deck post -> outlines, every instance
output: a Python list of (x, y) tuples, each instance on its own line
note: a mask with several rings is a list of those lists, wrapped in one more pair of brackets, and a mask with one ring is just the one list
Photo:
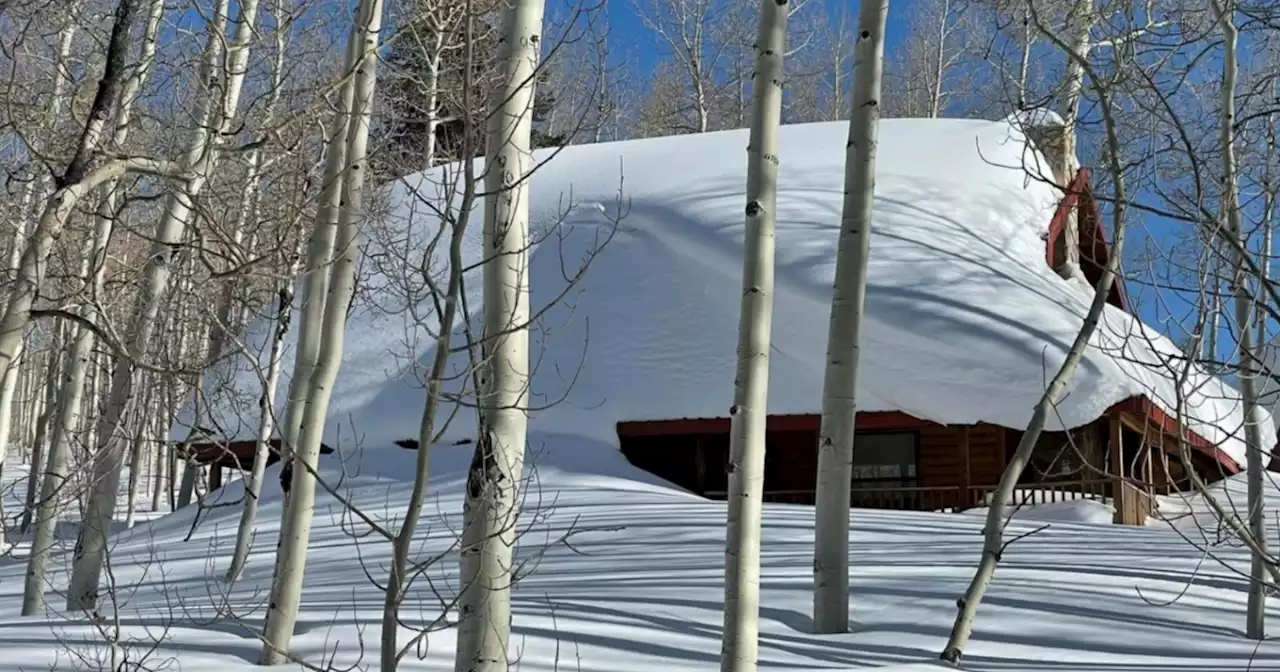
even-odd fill
[(1113, 411), (1109, 418), (1109, 434), (1110, 466), (1115, 513), (1113, 519), (1114, 524), (1131, 525), (1142, 525), (1147, 517), (1141, 513), (1141, 502), (1137, 501), (1139, 492), (1125, 481), (1125, 464), (1123, 438), (1123, 424), (1120, 412)]
[(215, 462), (210, 465), (210, 468), (208, 484), (208, 490), (211, 492), (221, 487), (223, 482), (223, 467), (219, 464)]
[(1113, 411), (1109, 417), (1108, 458), (1108, 469), (1111, 475), (1113, 505), (1115, 509), (1113, 520), (1114, 524), (1126, 524), (1126, 514), (1130, 509), (1128, 502), (1127, 490), (1124, 483), (1123, 428), (1119, 412)]

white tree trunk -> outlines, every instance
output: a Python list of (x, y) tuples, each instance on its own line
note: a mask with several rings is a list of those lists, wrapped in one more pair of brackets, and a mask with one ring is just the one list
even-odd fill
[(181, 509), (190, 505), (196, 493), (196, 481), (202, 466), (190, 457), (185, 457), (182, 462), (182, 476), (178, 491), (175, 510)]
[(424, 153), (424, 165), (428, 167), (435, 166), (437, 159), (437, 129), (439, 124), (440, 112), (439, 100), (440, 96), (440, 74), (441, 64), (444, 48), (444, 31), (437, 29), (432, 31), (432, 40), (425, 85), (428, 96), (426, 114), (426, 145)]
[(38, 614), (44, 608), (44, 591), (50, 554), (57, 542), (56, 529), (63, 508), (69, 496), (76, 493), (74, 481), (69, 478), (69, 463), (73, 445), (77, 445), (76, 439), (85, 387), (85, 379), (92, 355), (92, 333), (87, 329), (81, 328), (76, 330), (63, 379), (61, 400), (52, 406), (56, 408), (46, 466), (42, 475), (40, 495), (34, 504), (35, 518), (35, 531), (28, 560), (23, 600), (22, 615), (29, 616)]
[(342, 203), (334, 244), (335, 255), (328, 287), (318, 355), (307, 389), (305, 410), (292, 459), (295, 466), (281, 530), (276, 566), (265, 626), (262, 664), (279, 664), (286, 661), (301, 599), (306, 557), (313, 519), (317, 481), (312, 473), (317, 467), (332, 389), (340, 370), (348, 309), (354, 296), (359, 232), (364, 217), (363, 196), (369, 131), (376, 81), (377, 50), (383, 13), (383, 0), (361, 0), (351, 40), (357, 43), (352, 52), (356, 69), (350, 83), (352, 104), (346, 137), (345, 176), (341, 183)]
[[(211, 87), (201, 98), (198, 126), (194, 129), (182, 164), (189, 173), (184, 185), (171, 192), (156, 234), (134, 310), (133, 358), (147, 357), (170, 280), (173, 250), (184, 234), (193, 203), (216, 163), (217, 146), (232, 126), (246, 72), (250, 43), (255, 33), (258, 0), (247, 0), (239, 4), (240, 14), (235, 40), (225, 57), (225, 70), (221, 70), (229, 0), (218, 0), (213, 20), (208, 23), (209, 36), (201, 72), (203, 82), (223, 81), (222, 87)], [(99, 584), (105, 557), (107, 536), (115, 510), (125, 439), (122, 433), (132, 395), (136, 373), (133, 360), (122, 356), (115, 362), (108, 401), (97, 425), (98, 449), (94, 457), (94, 487), (77, 542), (71, 580), (67, 596), (68, 610), (96, 610)]]
[[(1092, 30), (1097, 17), (1092, 8), (1092, 0), (1078, 0), (1068, 25), (1071, 54), (1066, 65), (1066, 75), (1062, 90), (1063, 109), (1062, 114), (1064, 125), (1060, 160), (1054, 171), (1064, 187), (1070, 183), (1078, 169), (1077, 160), (1078, 132), (1081, 105), (1083, 100), (1085, 67), (1093, 47)], [(1066, 264), (1070, 267), (1078, 267), (1080, 263), (1079, 250), (1080, 246), (1079, 217), (1073, 212), (1067, 219), (1063, 232), (1063, 243)]]
[[(6, 458), (9, 448), (9, 441), (12, 431), (11, 420), (13, 416), (14, 399), (19, 381), (19, 370), (22, 365), (22, 349), (20, 348), (7, 370), (0, 373), (0, 475), (3, 475)], [(9, 547), (7, 540), (5, 513), (2, 500), (0, 500), (0, 553), (7, 551)], [(29, 479), (34, 477), (39, 469), (34, 463), (31, 467)]]
[(933, 81), (931, 85), (929, 104), (929, 118), (938, 118), (941, 113), (944, 82), (947, 66), (947, 52), (950, 16), (950, 0), (942, 0), (934, 61)]
[(1096, 284), (1092, 302), (1078, 333), (1065, 355), (1063, 362), (1034, 408), (1033, 414), (1001, 478), (988, 511), (984, 529), (984, 543), (980, 562), (962, 599), (957, 601), (958, 612), (946, 646), (939, 656), (943, 660), (957, 665), (971, 636), (977, 610), (993, 578), (1004, 547), (1004, 527), (1008, 519), (1007, 508), (1013, 497), (1018, 482), (1031, 457), (1048, 417), (1066, 396), (1071, 379), (1100, 323), (1122, 259), (1126, 232), (1125, 221), (1128, 202), (1127, 191), (1120, 155), (1121, 147), (1111, 101), (1103, 88), (1099, 88), (1099, 107), (1106, 131), (1107, 143), (1105, 155), (1115, 192), (1112, 212), (1114, 243), (1111, 256)]
[(885, 27), (889, 0), (861, 0), (851, 115), (846, 156), (844, 198), (833, 297), (830, 316), (826, 366), (823, 388), (823, 410), (820, 429), (815, 521), (814, 589), (814, 629), (816, 633), (847, 633), (849, 625), (848, 589), (850, 492), (856, 420), (857, 369), (866, 294), (873, 205)]
[(694, 71), (694, 83), (695, 102), (697, 117), (697, 129), (699, 133), (706, 133), (709, 129), (709, 105), (708, 96), (706, 90), (706, 84), (701, 75), (701, 69), (695, 66)]
[[(43, 369), (42, 358), (37, 353), (25, 366), (19, 367), (20, 383), (20, 397), (17, 411), (18, 419), (14, 426), (17, 431), (17, 441), (27, 452), (32, 464), (40, 463), (31, 454), (35, 422), (38, 412), (36, 401), (39, 371)], [(21, 249), (17, 251), (20, 256)], [(16, 269), (16, 264), (11, 267)]]
[(126, 499), (125, 526), (130, 529), (134, 528), (139, 487), (146, 443), (154, 421), (155, 406), (153, 394), (149, 388), (142, 391), (144, 403), (140, 405), (130, 452), (130, 469)]
[(157, 429), (155, 451), (153, 459), (150, 507), (149, 511), (159, 511), (164, 501), (163, 494), (167, 485), (171, 491), (171, 485), (168, 485), (168, 470), (170, 446), (169, 431), (173, 424), (165, 422), (167, 415), (161, 418), (160, 424)]
[[(30, 468), (26, 486), (25, 503), (20, 524), (20, 532), (25, 535), (29, 529), (31, 524), (42, 471), (45, 466), (45, 451), (43, 442), (36, 442), (34, 434), (28, 434), (25, 428), (21, 428), (24, 441), (28, 447)], [(34, 376), (28, 376), (32, 379), (24, 395), (24, 400), (28, 406), (35, 406), (31, 397), (37, 393), (34, 384)], [(32, 374), (36, 368), (34, 361), (29, 361), (27, 374)], [(29, 423), (32, 428), (40, 421), (24, 420)]]
[[(97, 323), (98, 317), (96, 307), (104, 292), (107, 249), (111, 240), (119, 197), (118, 181), (113, 179), (102, 185), (106, 195), (95, 214), (95, 231), (80, 266), (80, 273), (89, 288), (90, 300), (82, 304), (78, 314), (85, 319)], [(158, 31), (164, 8), (164, 0), (152, 0), (142, 40), (138, 64), (123, 84), (117, 102), (116, 120), (111, 142), (113, 148), (119, 150), (124, 147), (132, 127), (131, 122), (135, 101), (154, 64)], [(94, 362), (95, 335), (88, 329), (78, 326), (75, 330), (74, 343), (68, 357), (70, 367), (79, 367), (79, 371), (71, 371), (63, 388), (59, 405), (72, 405), (70, 420), (77, 427), (86, 415), (91, 423), (98, 404), (97, 384), (90, 386), (87, 395), (90, 413), (83, 413), (86, 379)], [(94, 445), (95, 434), (89, 433), (84, 445)], [(67, 433), (68, 425), (57, 424), (60, 429), (55, 434)], [(64, 452), (70, 450), (69, 444), (63, 448)], [(52, 509), (52, 515), (58, 515), (57, 509)], [(65, 454), (61, 459), (65, 461), (69, 458)], [(94, 375), (95, 384), (100, 376)]]
[[(294, 448), (297, 444), (309, 394), (309, 385), (319, 354), (336, 232), (339, 225), (340, 207), (346, 174), (347, 141), (355, 92), (354, 81), (340, 88), (338, 108), (330, 125), (325, 145), (325, 162), (319, 206), (309, 242), (301, 291), (301, 305), (298, 343), (295, 350), (291, 381), (284, 414), (284, 426), (282, 430), (281, 461), (285, 464), (291, 461)], [(361, 43), (354, 30), (348, 45), (345, 72), (352, 71), (360, 59)], [(356, 15), (369, 11), (367, 5), (375, 0), (361, 0)]]
[(284, 340), (288, 332), (292, 303), (291, 278), (280, 284), (275, 334), (271, 344), (267, 374), (259, 404), (260, 422), (250, 474), (245, 483), (244, 505), (239, 523), (233, 556), (226, 577), (230, 583), (238, 579), (246, 563), (251, 546), (266, 465), (269, 455), (271, 435), (274, 431), (274, 406), (281, 369), (281, 353)]
[[(259, 402), (260, 419), (253, 460), (245, 486), (244, 505), (238, 527), (236, 543), (226, 577), (229, 582), (235, 582), (241, 574), (250, 550), (272, 435), (275, 429), (274, 417), (276, 393), (281, 370), (281, 355), (284, 340), (288, 332), (293, 302), (292, 286), (300, 261), (300, 250), (296, 250), (285, 279), (277, 285), (278, 305), (275, 334), (270, 347), (267, 375)], [(236, 232), (246, 231), (250, 219), (256, 218), (258, 213), (261, 176), (261, 151), (254, 149), (249, 159), (249, 173)], [(275, 57), (273, 62), (271, 95), (264, 113), (264, 126), (270, 127), (281, 95), (286, 49), (286, 32), (280, 28), (282, 17), (276, 14)], [(252, 242), (250, 248), (257, 247)]]
[[(1263, 494), (1264, 470), (1263, 448), (1258, 418), (1257, 378), (1259, 374), (1253, 339), (1256, 326), (1253, 314), (1254, 304), (1248, 276), (1245, 252), (1238, 252), (1232, 278), (1235, 318), (1234, 330), (1238, 340), (1237, 361), (1245, 427), (1248, 523), (1250, 534), (1259, 548), (1266, 550), (1265, 514)], [(1235, 143), (1238, 30), (1234, 23), (1235, 8), (1233, 0), (1210, 3), (1220, 17), (1224, 47), (1221, 95), (1221, 134), (1223, 170), (1223, 213), (1229, 234), (1239, 241), (1241, 251), (1249, 249), (1239, 204), (1238, 172)], [(1256, 551), (1251, 554), (1251, 564), (1246, 617), (1246, 637), (1259, 641), (1264, 639), (1267, 577), (1264, 556)]]
[(1022, 14), (1023, 39), (1021, 46), (1021, 55), (1016, 86), (1018, 110), (1023, 110), (1026, 106), (1030, 58), (1034, 40), (1034, 34), (1031, 29), (1030, 9), (1024, 6)]
[(728, 513), (726, 543), (724, 634), (722, 641), (721, 668), (723, 672), (753, 672), (757, 669), (762, 507), (765, 471), (767, 401), (774, 294), (774, 267), (779, 146), (787, 31), (788, 5), (771, 0), (761, 0), (753, 90), (751, 127), (748, 151), (745, 220), (745, 243), (734, 402), (731, 412)]
[(484, 247), (493, 257), (483, 268), (485, 359), (482, 376), (486, 380), (478, 403), (483, 420), (469, 477), (464, 510), (460, 569), (459, 624), (455, 668), (457, 672), (504, 672), (509, 669), (508, 646), (511, 625), (510, 584), (514, 577), (514, 556), (528, 419), (529, 345), (529, 174), (533, 168), (531, 146), (532, 110), (545, 2), (541, 0), (511, 0), (504, 10), (498, 57), (503, 79), (491, 102), (486, 153)]

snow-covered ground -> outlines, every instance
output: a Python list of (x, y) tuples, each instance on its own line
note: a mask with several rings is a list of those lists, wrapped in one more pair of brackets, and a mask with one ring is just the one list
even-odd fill
[[(606, 446), (545, 434), (534, 438), (535, 485), (530, 488), (522, 554), (540, 559), (516, 588), (512, 647), (521, 654), (519, 669), (618, 672), (714, 669), (720, 648), (725, 505), (678, 491), (633, 468)], [(1012, 535), (1048, 527), (1014, 544), (1005, 555), (964, 663), (964, 669), (1116, 672), (1280, 670), (1280, 644), (1255, 645), (1241, 638), (1244, 598), (1241, 579), (1214, 563), (1200, 563), (1202, 554), (1167, 527), (1130, 528), (1074, 522), (1064, 511), (1082, 504), (1034, 508), (1013, 524)], [(764, 670), (856, 669), (930, 663), (943, 644), (961, 594), (978, 556), (982, 518), (972, 515), (854, 510), (851, 577), (855, 631), (845, 636), (809, 635), (813, 509), (804, 506), (768, 505), (763, 548), (761, 663)], [(280, 510), (279, 491), (271, 490), (264, 501), (261, 529), (246, 578), (231, 590), (222, 580), (238, 515), (236, 506), (207, 510), (192, 535), (193, 508), (120, 532), (112, 557), (115, 581), (127, 595), (119, 617), (130, 656), (149, 651), (148, 668), (167, 660), (183, 671), (252, 669), (260, 647), (250, 630), (260, 623)], [(365, 576), (384, 577), (388, 546), (367, 535), (357, 541), (349, 533), (365, 531), (329, 497), (320, 498), (295, 648), (317, 664), (334, 655), (333, 666), (376, 661), (381, 594)], [(0, 562), (0, 670), (72, 669), (66, 647), (84, 653), (99, 635), (58, 615), (43, 620), (18, 617), (23, 568), (20, 555)], [(343, 458), (325, 457), (324, 473), (332, 480), (346, 474), (341, 490), (378, 521), (398, 516), (408, 492), (414, 454), (397, 448), (379, 448)], [(430, 513), (414, 556), (420, 560), (448, 550), (455, 537), (466, 448), (441, 448), (433, 461)], [(403, 670), (451, 670), (454, 634), (449, 629), (430, 636), (422, 660), (412, 659)], [(428, 586), (420, 583), (405, 614), (410, 623), (430, 621), (440, 610)], [(447, 554), (429, 576), (446, 597), (455, 583), (456, 555)], [(1239, 566), (1244, 555), (1228, 547), (1220, 555)], [(242, 491), (237, 483), (223, 491), (223, 501), (235, 500)], [(571, 547), (551, 543), (571, 530)]]

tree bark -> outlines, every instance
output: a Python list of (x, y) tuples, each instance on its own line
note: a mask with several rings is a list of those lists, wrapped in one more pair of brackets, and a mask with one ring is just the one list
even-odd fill
[(762, 505), (765, 476), (766, 426), (771, 335), (774, 295), (774, 269), (779, 143), (789, 5), (772, 0), (762, 0), (760, 7), (747, 168), (745, 238), (737, 366), (731, 430), (725, 582), (724, 633), (720, 666), (723, 672), (753, 672), (757, 669)]
[[(1067, 28), (1071, 53), (1067, 62), (1065, 79), (1062, 90), (1064, 128), (1059, 161), (1052, 169), (1064, 188), (1070, 183), (1079, 167), (1077, 161), (1078, 131), (1081, 104), (1083, 99), (1085, 68), (1093, 48), (1092, 31), (1098, 15), (1093, 11), (1093, 0), (1078, 0), (1068, 19)], [(1078, 268), (1080, 263), (1079, 251), (1080, 245), (1079, 218), (1073, 213), (1067, 219), (1063, 232), (1063, 245), (1067, 269)]]
[[(170, 444), (169, 437), (169, 429), (173, 424), (163, 422), (168, 419), (167, 415), (162, 417), (161, 424), (157, 430), (155, 452), (153, 457), (150, 508), (152, 512), (159, 511), (161, 506), (164, 501), (163, 494), (167, 485)], [(168, 490), (172, 490), (171, 484)]]
[(942, 108), (943, 90), (947, 58), (948, 31), (950, 18), (950, 0), (942, 0), (941, 14), (939, 20), (939, 25), (936, 48), (934, 55), (934, 70), (929, 95), (929, 118), (937, 118), (941, 115)]
[(306, 557), (315, 505), (316, 478), (313, 474), (317, 467), (332, 389), (340, 370), (348, 309), (354, 296), (359, 232), (364, 215), (363, 196), (369, 130), (376, 82), (377, 50), (383, 11), (383, 0), (361, 0), (351, 40), (357, 43), (352, 52), (356, 69), (350, 84), (352, 105), (346, 138), (346, 167), (341, 189), (342, 203), (334, 245), (335, 258), (331, 270), (316, 364), (306, 388), (308, 393), (293, 459), (294, 468), (280, 536), (276, 567), (264, 632), (264, 646), (261, 662), (264, 666), (286, 662), (301, 599)]
[(528, 419), (529, 345), (529, 216), (532, 113), (545, 1), (541, 0), (514, 0), (505, 7), (498, 58), (502, 68), (503, 85), (495, 90), (489, 120), (485, 169), (484, 249), (492, 256), (483, 269), (485, 360), (482, 371), (485, 383), (478, 402), (482, 420), (464, 503), (460, 568), (459, 625), (455, 667), (456, 672), (505, 672), (509, 667), (508, 646), (511, 623), (510, 590), (515, 576), (514, 553)]
[(1021, 54), (1016, 85), (1018, 110), (1026, 108), (1029, 69), (1031, 52), (1034, 41), (1034, 35), (1031, 29), (1030, 9), (1024, 6), (1022, 14), (1023, 39), (1021, 45)]
[(814, 597), (814, 627), (816, 633), (847, 633), (849, 625), (848, 585), (850, 492), (856, 420), (857, 370), (866, 293), (872, 221), (885, 28), (889, 0), (862, 0), (860, 8), (853, 97), (846, 157), (844, 199), (828, 339), (827, 359), (823, 391), (823, 405), (818, 450), (819, 456), (815, 518)]

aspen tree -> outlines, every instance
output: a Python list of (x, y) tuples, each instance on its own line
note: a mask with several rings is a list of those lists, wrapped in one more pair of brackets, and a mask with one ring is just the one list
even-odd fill
[(757, 668), (759, 619), (760, 557), (771, 334), (774, 294), (774, 268), (779, 147), (787, 31), (788, 5), (777, 0), (761, 0), (753, 87), (752, 114), (747, 167), (745, 237), (739, 331), (737, 372), (731, 423), (728, 516), (726, 543), (724, 632), (720, 668), (725, 672), (754, 672)]
[[(1239, 181), (1235, 137), (1239, 32), (1236, 26), (1234, 0), (1212, 1), (1210, 6), (1219, 17), (1224, 49), (1222, 69), (1220, 139), (1222, 146), (1223, 178), (1222, 214), (1227, 234), (1239, 241), (1231, 282), (1231, 291), (1234, 301), (1235, 320), (1234, 331), (1238, 340), (1237, 355), (1238, 375), (1243, 410), (1246, 453), (1248, 526), (1250, 535), (1261, 549), (1266, 550), (1265, 512), (1263, 496), (1264, 468), (1257, 388), (1258, 374), (1254, 338), (1255, 328), (1254, 305), (1245, 257), (1249, 249), (1239, 202)], [(1246, 620), (1246, 637), (1262, 641), (1265, 637), (1265, 623), (1267, 576), (1264, 555), (1252, 549)]]
[(528, 424), (529, 354), (529, 220), (532, 114), (540, 52), (545, 0), (509, 0), (504, 8), (498, 59), (502, 83), (494, 91), (490, 109), (485, 168), (484, 248), (490, 258), (483, 268), (484, 359), (482, 376), (486, 383), (480, 393), (481, 432), (467, 483), (460, 560), (459, 626), (455, 665), (456, 672), (504, 672), (509, 669), (508, 647), (511, 625), (511, 583), (514, 578), (515, 525), (519, 512), (519, 483), (522, 479)]
[[(352, 104), (345, 141), (346, 147), (338, 225), (334, 237), (335, 258), (332, 263), (316, 363), (306, 387), (306, 405), (292, 459), (295, 465), (281, 529), (276, 567), (267, 614), (261, 664), (270, 665), (286, 662), (302, 595), (307, 550), (314, 513), (316, 482), (315, 476), (331, 393), (340, 369), (348, 311), (355, 289), (358, 232), (364, 215), (363, 196), (368, 138), (376, 81), (377, 49), (384, 5), (381, 0), (361, 0), (351, 40), (356, 44), (349, 52), (355, 72), (346, 86), (352, 87)], [(315, 246), (312, 251), (325, 251)]]
[[(289, 270), (276, 286), (277, 302), (274, 332), (270, 344), (266, 376), (258, 406), (260, 415), (254, 455), (250, 473), (245, 484), (244, 506), (238, 528), (235, 548), (227, 574), (228, 581), (235, 581), (243, 569), (250, 549), (270, 446), (269, 442), (275, 429), (274, 415), (276, 394), (282, 366), (281, 358), (285, 339), (288, 333), (293, 304), (292, 284), (300, 262), (300, 249), (294, 253)], [(271, 126), (282, 90), (287, 33), (281, 26), (282, 8), (276, 7), (275, 56), (272, 67), (272, 90), (264, 115), (264, 126)], [(262, 169), (262, 157), (259, 149), (254, 149), (249, 158), (249, 176), (242, 198), (242, 206), (237, 230), (244, 231), (250, 218), (257, 217)]]
[(814, 628), (817, 633), (845, 633), (849, 626), (848, 592), (850, 491), (855, 434), (857, 371), (865, 304), (872, 223), (884, 40), (888, 0), (861, 0), (848, 142), (846, 150), (844, 197), (830, 320), (818, 452), (814, 571)]

